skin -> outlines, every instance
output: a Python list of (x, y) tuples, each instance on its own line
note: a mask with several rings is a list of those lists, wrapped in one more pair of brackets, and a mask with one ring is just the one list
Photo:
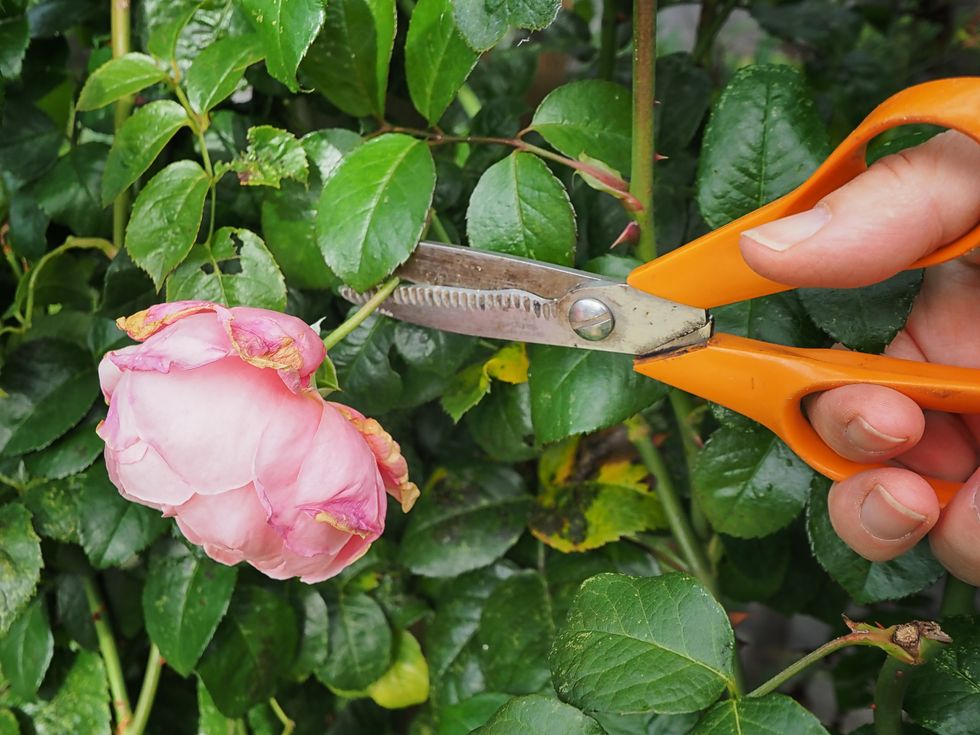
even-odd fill
[[(829, 498), (830, 519), (841, 538), (858, 553), (872, 561), (885, 561), (906, 552), (927, 534), (935, 555), (955, 577), (980, 586), (980, 415), (963, 416), (925, 412), (898, 392), (879, 386), (848, 386), (823, 393), (809, 400), (806, 411), (816, 431), (838, 454), (860, 462), (889, 462), (893, 467), (868, 471), (834, 485)], [(919, 146), (881, 160), (818, 204), (831, 216), (820, 229), (784, 250), (767, 247), (765, 226), (743, 234), (740, 243), (744, 259), (757, 273), (792, 286), (855, 287), (886, 279), (924, 255), (970, 231), (980, 223), (980, 144), (952, 130)], [(957, 260), (930, 268), (905, 328), (885, 351), (901, 358), (980, 368), (980, 247)], [(964, 482), (962, 489), (942, 512), (933, 493), (919, 473)], [(786, 230), (769, 230), (786, 242)]]

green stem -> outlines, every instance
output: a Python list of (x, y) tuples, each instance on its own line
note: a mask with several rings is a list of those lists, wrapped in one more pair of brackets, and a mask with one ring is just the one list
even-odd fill
[(697, 500), (694, 490), (694, 479), (693, 470), (695, 462), (701, 447), (697, 433), (691, 423), (693, 409), (688, 394), (677, 389), (671, 389), (668, 394), (670, 403), (674, 414), (684, 451), (691, 487), (691, 519), (693, 528), (702, 540), (710, 536), (711, 530), (706, 518)]
[(108, 621), (108, 612), (92, 576), (82, 575), (83, 586), (104, 664), (111, 694), (118, 732), (126, 733), (132, 716), (130, 704), (123, 677), (121, 665), (112, 631)]
[(736, 5), (736, 0), (724, 0), (719, 8), (717, 0), (703, 0), (697, 28), (695, 44), (692, 53), (693, 60), (700, 65), (706, 65), (710, 57), (710, 53), (718, 34)]
[(631, 438), (649, 472), (656, 479), (656, 491), (663, 507), (672, 533), (676, 539), (682, 555), (689, 569), (714, 596), (718, 597), (716, 581), (702, 549), (690, 525), (662, 456), (649, 435), (649, 431), (636, 431)]
[(905, 693), (910, 679), (909, 674), (913, 666), (901, 662), (893, 657), (887, 656), (881, 668), (875, 685), (874, 730), (877, 735), (902, 735), (903, 730), (902, 721), (902, 707)]
[(283, 726), (282, 735), (291, 735), (291, 734), (295, 728), (295, 722), (290, 718), (289, 718), (276, 699), (274, 697), (268, 701), (270, 706), (277, 718)]
[(327, 352), (346, 337), (373, 313), (388, 297), (393, 291), (400, 281), (397, 276), (393, 276), (379, 288), (369, 300), (362, 305), (360, 309), (323, 339)]
[(616, 0), (603, 0), (600, 37), (600, 43), (597, 74), (600, 79), (611, 80), (615, 69), (616, 47), (616, 15), (617, 11)]
[[(111, 0), (111, 42), (113, 59), (129, 54), (131, 43), (131, 17), (130, 12), (131, 0)], [(113, 201), (113, 243), (118, 251), (123, 247), (128, 216), (130, 193), (127, 186)], [(116, 102), (114, 112), (114, 129), (117, 133), (128, 118), (134, 102), (131, 96), (127, 96)]]
[(130, 726), (125, 730), (125, 735), (141, 735), (146, 727), (156, 694), (162, 670), (163, 658), (156, 644), (151, 644), (142, 685)]
[(633, 0), (633, 70), (632, 93), (632, 147), (630, 193), (638, 204), (639, 208), (634, 215), (641, 232), (636, 247), (637, 257), (648, 262), (657, 256), (653, 207), (655, 146), (654, 141), (654, 106), (657, 0)]
[(211, 243), (215, 227), (216, 199), (216, 182), (214, 170), (207, 147), (205, 136), (205, 132), (208, 126), (207, 115), (198, 115), (194, 110), (179, 83), (175, 78), (170, 78), (170, 84), (178, 101), (185, 110), (192, 124), (192, 128), (199, 146), (203, 167), (210, 181), (209, 188), (210, 207), (209, 228), (206, 242)]
[(452, 244), (452, 240), (441, 220), (433, 208), (431, 219), (431, 228), (435, 237), (439, 238), (439, 241), (447, 244)]
[(976, 588), (960, 580), (948, 573), (939, 610), (940, 619), (956, 615), (971, 615), (975, 610)]
[(464, 83), (460, 88), (457, 94), (457, 98), (467, 116), (472, 119), (479, 113), (482, 108), (482, 104), (479, 98), (468, 84)]

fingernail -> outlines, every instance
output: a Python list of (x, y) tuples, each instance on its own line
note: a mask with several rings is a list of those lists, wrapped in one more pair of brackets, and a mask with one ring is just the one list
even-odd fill
[(903, 444), (907, 441), (907, 437), (896, 437), (877, 430), (861, 416), (855, 416), (845, 427), (844, 434), (848, 441), (858, 449), (868, 452), (882, 452), (894, 449)]
[(882, 485), (878, 484), (872, 489), (863, 502), (860, 515), (862, 526), (875, 537), (882, 540), (897, 540), (909, 535), (925, 521), (924, 516), (900, 504)]
[(770, 249), (778, 251), (784, 251), (814, 235), (828, 223), (831, 217), (829, 209), (821, 204), (810, 210), (783, 218), (743, 232), (742, 235)]

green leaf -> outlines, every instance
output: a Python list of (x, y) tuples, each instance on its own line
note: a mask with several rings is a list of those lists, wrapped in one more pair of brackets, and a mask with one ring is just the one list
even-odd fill
[(754, 538), (768, 535), (790, 523), (802, 510), (807, 501), (814, 472), (775, 435), (760, 427), (752, 431), (744, 431), (723, 427), (714, 433), (698, 456), (694, 470), (693, 483), (699, 505), (716, 531), (741, 538)]
[(202, 115), (233, 93), (241, 80), (246, 69), (263, 58), (263, 51), (258, 34), (249, 34), (244, 36), (228, 36), (217, 41), (207, 47), (196, 57), (187, 71), (185, 82), (187, 97), (194, 110)]
[(419, 241), (425, 224), (435, 185), (435, 170), (431, 155), (425, 142), (403, 134), (386, 134), (365, 143), (348, 154), (325, 184), (320, 199), (316, 223), (317, 241), (327, 263), (334, 272), (355, 289), (362, 292), (379, 282), (409, 257)]
[(96, 423), (105, 414), (98, 412), (94, 412), (82, 422), (48, 447), (24, 457), (25, 466), (32, 476), (46, 478), (50, 480), (59, 480), (84, 470), (91, 465), (102, 452), (105, 442), (95, 433)]
[(305, 680), (311, 673), (325, 664), (328, 649), (329, 631), (328, 608), (323, 598), (316, 589), (307, 585), (300, 585), (292, 590), (291, 598), (294, 607), (299, 613), (302, 621), (297, 655), (292, 664), (289, 674), (290, 678), (299, 681)]
[(25, 700), (33, 700), (52, 659), (54, 642), (45, 606), (43, 595), (37, 597), (19, 616), (13, 623), (8, 631), (0, 640), (0, 664), (4, 677), (15, 694)]
[(339, 284), (339, 280), (328, 268), (316, 243), (315, 226), (317, 195), (311, 190), (296, 182), (285, 182), (280, 190), (269, 190), (261, 205), (261, 226), (265, 241), (289, 284), (299, 288), (316, 289), (326, 289)]
[(583, 154), (603, 162), (624, 175), (629, 175), (631, 163), (631, 93), (625, 88), (615, 83), (599, 80), (583, 80), (562, 85), (549, 93), (539, 105), (533, 116), (531, 127), (553, 146), (570, 158), (577, 159)]
[(477, 51), (484, 51), (495, 45), (510, 26), (524, 29), (537, 30), (545, 28), (554, 21), (561, 6), (560, 0), (472, 0), (468, 2), (457, 2), (453, 4), (456, 22), (466, 41)]
[(551, 654), (552, 676), (560, 699), (585, 709), (623, 713), (649, 711), (664, 713), (681, 713), (701, 710), (715, 701), (725, 688), (734, 687), (732, 668), (734, 637), (725, 611), (695, 579), (679, 574), (648, 578), (603, 573), (583, 582), (572, 604), (565, 623), (556, 636)]
[(322, 0), (239, 0), (249, 15), (262, 40), (269, 75), (285, 84), (294, 94), (299, 88), (296, 79), (297, 68), (316, 37), (324, 21), (324, 5)]
[(0, 170), (17, 182), (26, 182), (37, 177), (56, 161), (64, 137), (48, 116), (32, 105), (7, 103), (4, 107), (2, 122), (0, 126)]
[(483, 400), (466, 415), (466, 426), (476, 443), (493, 459), (504, 462), (515, 462), (532, 458), (537, 453), (531, 421), (530, 392), (527, 382), (518, 385), (498, 384), (489, 396)]
[(380, 605), (365, 593), (342, 590), (334, 600), (327, 600), (330, 612), (329, 649), (326, 663), (316, 671), (317, 678), (331, 688), (350, 691), (361, 691), (378, 679), (388, 670), (393, 660), (393, 639), (391, 630)]
[(576, 240), (575, 216), (565, 188), (540, 158), (531, 154), (516, 152), (492, 166), (483, 173), (472, 194), (467, 212), (467, 235), (473, 247), (566, 265), (572, 265)]
[(551, 615), (549, 594), (543, 577), (536, 571), (524, 570), (501, 582), (484, 606), (478, 631), (481, 665), (488, 690), (520, 694), (537, 692), (548, 683), (550, 676), (547, 660), (551, 640), (554, 635), (554, 625)]
[(201, 679), (197, 678), (198, 725), (197, 735), (228, 735), (229, 727), (229, 719), (219, 711)]
[(396, 13), (394, 0), (334, 0), (327, 4), (323, 30), (311, 48), (300, 72), (337, 107), (348, 114), (357, 117), (372, 115), (381, 119), (384, 115), (388, 76), (388, 67), (394, 42)]
[(484, 692), (439, 710), (439, 726), (436, 735), (467, 735), (486, 723), (500, 707), (511, 699), (509, 695), (501, 693)]
[(76, 345), (60, 340), (45, 338), (24, 343), (8, 355), (0, 377), (0, 388), (6, 395), (0, 396), (0, 453), (11, 456), (43, 448), (65, 433), (87, 413), (98, 393), (98, 378), (90, 354)]
[(126, 248), (135, 263), (150, 275), (158, 290), (164, 279), (189, 253), (197, 236), (210, 181), (205, 171), (194, 161), (185, 160), (172, 163), (153, 177), (137, 196), (126, 232)]
[(157, 3), (147, 15), (148, 33), (146, 43), (146, 48), (152, 56), (171, 61), (174, 57), (176, 44), (181, 31), (205, 0), (165, 0)]
[(23, 705), (21, 709), (32, 718), (35, 735), (63, 735), (67, 733), (84, 733), (88, 735), (110, 735), (109, 694), (102, 660), (98, 653), (80, 650), (57, 692), (52, 699)]
[[(226, 227), (216, 231), (210, 245), (197, 245), (167, 282), (167, 297), (169, 301), (203, 299), (231, 306), (248, 306), (282, 311), (286, 305), (286, 286), (275, 261), (260, 238), (249, 230)], [(228, 272), (221, 270), (222, 265)]]
[(511, 699), (494, 714), (486, 724), (474, 731), (472, 735), (512, 735), (519, 732), (523, 735), (551, 735), (556, 732), (565, 735), (605, 735), (605, 731), (595, 720), (574, 707), (547, 696), (536, 694)]
[(389, 361), (389, 352), (394, 339), (395, 325), (391, 319), (374, 314), (363, 322), (330, 352), (344, 395), (344, 400), (367, 414), (384, 413), (399, 402), (402, 392), (402, 380)]
[(152, 85), (164, 81), (167, 77), (165, 70), (158, 66), (152, 57), (140, 53), (132, 52), (118, 58), (111, 59), (94, 71), (86, 81), (79, 95), (76, 107), (77, 111), (86, 111), (98, 109)]
[(76, 235), (83, 236), (97, 234), (105, 230), (109, 218), (101, 203), (99, 191), (108, 148), (102, 143), (85, 143), (72, 149), (55, 164), (38, 182), (35, 193), (39, 204), (52, 220), (67, 225)]
[(340, 163), (344, 156), (359, 146), (364, 141), (355, 131), (339, 128), (329, 128), (310, 132), (303, 136), (300, 141), (307, 155), (308, 160), (319, 174), (322, 183), (329, 178)]
[(787, 193), (803, 182), (823, 160), (829, 151), (828, 138), (800, 71), (787, 65), (746, 66), (737, 71), (714, 105), (704, 137), (697, 179), (697, 201), (702, 215), (711, 227), (718, 227)]
[(8, 17), (0, 17), (0, 77), (7, 79), (14, 79), (20, 76), (23, 62), (30, 40), (28, 17), (24, 14), (19, 14)]
[(527, 383), (528, 362), (525, 346), (521, 343), (512, 343), (498, 350), (493, 356), (486, 360), (468, 367), (456, 375), (447, 386), (441, 400), (441, 405), (457, 423), (463, 415), (479, 403), (491, 391), (491, 379), (513, 384)]
[(712, 95), (711, 79), (707, 72), (693, 60), (689, 53), (675, 53), (658, 57), (656, 63), (656, 91), (658, 103), (654, 109), (655, 125), (655, 139), (658, 152), (672, 158), (684, 150), (694, 137), (708, 109)]
[(387, 709), (398, 709), (417, 705), (427, 701), (429, 694), (429, 671), (427, 663), (417, 639), (408, 631), (400, 631), (396, 634), (394, 659), (391, 666), (382, 676), (367, 687), (365, 691), (376, 703)]
[(797, 291), (801, 302), (814, 322), (837, 341), (852, 349), (869, 353), (880, 353), (904, 326), (920, 288), (923, 276), (921, 269), (903, 272), (882, 282), (861, 288), (847, 289), (801, 289)]
[(764, 697), (745, 697), (719, 702), (709, 709), (689, 735), (726, 735), (737, 732), (741, 735), (778, 735), (782, 733), (792, 733), (796, 735), (829, 735), (827, 731), (815, 716), (790, 697), (779, 694), (770, 694)]
[[(61, 481), (48, 482), (33, 484), (23, 496), (23, 501), (33, 516), (33, 527), (41, 536), (66, 543), (80, 544), (81, 513), (79, 507), (85, 476), (78, 474)], [(98, 439), (100, 450), (104, 447), (102, 440)]]
[(453, 578), (447, 585), (439, 597), (435, 617), (425, 629), (425, 649), (429, 661), (432, 684), (432, 702), (442, 712), (447, 705), (463, 700), (485, 690), (486, 686), (480, 663), (480, 644), (476, 637), (484, 604), (501, 582), (514, 572), (504, 562)]
[(102, 202), (105, 207), (111, 204), (115, 197), (136, 181), (150, 166), (166, 145), (180, 129), (191, 124), (185, 110), (178, 103), (168, 100), (158, 100), (139, 108), (121, 127), (115, 137), (106, 162), (102, 180)]
[(953, 644), (943, 647), (932, 661), (913, 670), (903, 705), (912, 720), (938, 735), (972, 735), (980, 718), (980, 619), (975, 616), (949, 619), (942, 622), (942, 627), (953, 639)]
[(539, 345), (529, 347), (530, 365), (529, 379), (532, 423), (537, 441), (541, 443), (553, 442), (574, 434), (589, 432), (615, 424), (649, 406), (667, 392), (664, 385), (640, 375), (633, 370), (631, 356), (604, 352)]
[(192, 552), (179, 542), (169, 541), (151, 556), (143, 596), (143, 611), (148, 634), (170, 666), (182, 676), (189, 674), (208, 645), (226, 612), (234, 590), (237, 576), (237, 568), (221, 565)]
[(231, 162), (230, 169), (238, 173), (239, 184), (251, 186), (268, 186), (278, 189), (282, 178), (292, 178), (305, 183), (308, 175), (308, 166), (305, 152), (302, 146), (292, 133), (270, 126), (265, 125), (250, 128), (248, 132), (248, 149)]
[(448, 473), (421, 498), (410, 516), (402, 541), (402, 562), (415, 574), (433, 577), (448, 577), (487, 565), (502, 556), (519, 538), (527, 522), (531, 498), (526, 494), (521, 477), (509, 467), (471, 465)]
[(47, 248), (46, 232), (50, 222), (49, 216), (39, 205), (35, 197), (22, 189), (10, 195), (8, 218), (9, 229), (6, 241), (17, 256), (31, 260), (35, 260), (41, 257)]
[(413, 9), (405, 44), (405, 60), (407, 80), (410, 94), (416, 108), (432, 126), (439, 120), (478, 61), (480, 55), (468, 45), (456, 26), (451, 0), (420, 0)]
[(295, 616), (291, 607), (281, 596), (263, 588), (252, 586), (238, 586), (226, 615), (196, 668), (217, 708), (228, 717), (235, 718), (243, 715), (254, 705), (274, 696), (280, 677), (286, 673), (295, 653), (297, 634)]
[(853, 551), (839, 538), (830, 522), (827, 499), (831, 482), (825, 478), (816, 475), (813, 482), (807, 513), (807, 531), (812, 551), (819, 563), (848, 593), (855, 602), (864, 604), (902, 598), (920, 591), (934, 583), (943, 573), (943, 568), (929, 550), (928, 543), (924, 540), (903, 555), (886, 562), (870, 562)]
[(0, 735), (20, 735), (20, 728), (17, 719), (12, 710), (5, 708), (0, 708)]
[(158, 511), (124, 499), (108, 478), (104, 463), (98, 463), (84, 473), (82, 499), (79, 508), (82, 515), (80, 529), (81, 544), (93, 566), (99, 569), (123, 565), (146, 548), (165, 531), (168, 525)]
[(812, 322), (795, 293), (781, 293), (723, 306), (712, 311), (717, 330), (750, 338), (779, 344), (803, 346), (826, 346), (826, 339)]

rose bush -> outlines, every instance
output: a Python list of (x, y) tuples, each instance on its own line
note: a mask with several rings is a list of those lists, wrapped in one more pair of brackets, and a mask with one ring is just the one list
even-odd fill
[(123, 496), (175, 518), (182, 533), (215, 560), (230, 565), (244, 560), (276, 580), (298, 576), (305, 582), (323, 581), (361, 557), (384, 529), (387, 490), (408, 512), (418, 495), (397, 444), (376, 422), (345, 406), (323, 401), (310, 379), (325, 357), (325, 347), (315, 332), (300, 319), (273, 311), (243, 307), (228, 308), (204, 301), (181, 301), (152, 307), (117, 322), (138, 344), (107, 353), (99, 366), (100, 382), (110, 410), (96, 431), (106, 441), (105, 456), (108, 475)]

